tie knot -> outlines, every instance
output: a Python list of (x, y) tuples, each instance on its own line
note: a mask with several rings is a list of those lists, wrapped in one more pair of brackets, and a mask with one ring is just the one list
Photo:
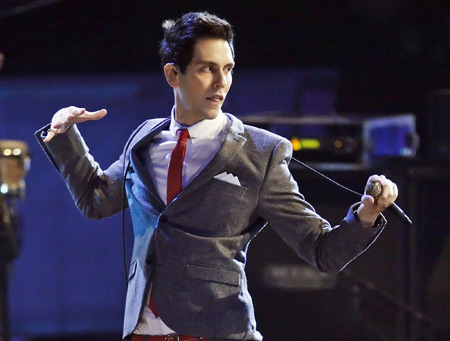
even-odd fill
[(178, 129), (177, 131), (178, 139), (179, 141), (183, 141), (185, 142), (189, 136), (189, 132), (188, 129)]

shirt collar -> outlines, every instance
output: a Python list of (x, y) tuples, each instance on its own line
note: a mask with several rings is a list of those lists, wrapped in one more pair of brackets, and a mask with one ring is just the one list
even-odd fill
[(194, 124), (190, 126), (184, 126), (178, 123), (175, 118), (175, 107), (173, 107), (171, 114), (171, 121), (169, 129), (173, 137), (176, 138), (178, 129), (188, 129), (189, 133), (189, 137), (193, 144), (200, 140), (210, 138), (215, 138), (226, 125), (228, 118), (221, 110), (215, 119), (205, 119)]

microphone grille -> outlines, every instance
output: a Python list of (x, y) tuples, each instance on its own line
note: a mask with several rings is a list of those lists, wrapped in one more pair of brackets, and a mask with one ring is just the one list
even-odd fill
[(368, 182), (365, 189), (365, 193), (371, 196), (376, 200), (380, 197), (382, 191), (382, 187), (380, 183), (378, 182), (374, 182), (370, 181), (372, 182)]

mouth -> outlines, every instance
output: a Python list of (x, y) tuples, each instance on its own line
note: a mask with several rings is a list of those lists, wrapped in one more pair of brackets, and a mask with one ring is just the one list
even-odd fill
[(220, 95), (215, 95), (213, 96), (205, 98), (210, 101), (218, 103), (223, 101), (224, 97)]

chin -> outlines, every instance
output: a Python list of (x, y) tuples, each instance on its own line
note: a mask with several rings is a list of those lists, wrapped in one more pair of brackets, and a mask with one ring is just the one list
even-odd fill
[(204, 112), (202, 116), (205, 118), (203, 119), (213, 119), (217, 117), (219, 115), (220, 111), (221, 110), (209, 110), (205, 112)]

